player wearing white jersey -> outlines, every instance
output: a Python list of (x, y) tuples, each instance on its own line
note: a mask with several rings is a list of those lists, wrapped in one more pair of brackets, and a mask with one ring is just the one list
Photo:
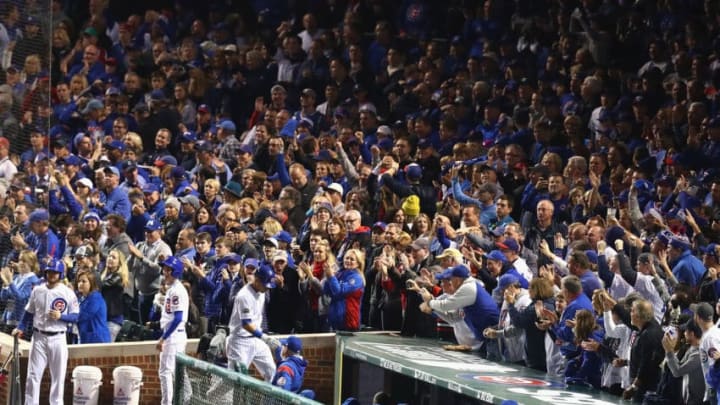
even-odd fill
[(66, 268), (61, 260), (52, 259), (43, 266), (46, 282), (33, 289), (20, 325), (13, 331), (13, 335), (21, 335), (32, 328), (33, 333), (26, 381), (25, 396), (25, 404), (35, 405), (39, 403), (39, 395), (41, 380), (46, 366), (50, 367), (51, 385), (49, 396), (49, 404), (63, 404), (64, 386), (68, 355), (66, 335), (68, 323), (73, 323), (77, 321), (79, 306), (75, 292), (61, 282)]
[(240, 364), (247, 368), (250, 364), (254, 364), (266, 382), (271, 382), (277, 369), (269, 346), (279, 347), (279, 341), (263, 333), (261, 326), (263, 322), (263, 314), (265, 303), (265, 292), (275, 287), (275, 273), (270, 266), (262, 265), (255, 273), (253, 282), (244, 286), (236, 296), (232, 313), (229, 324), (230, 332), (227, 342), (228, 367), (233, 370), (237, 370)]
[[(167, 288), (163, 307), (161, 311), (160, 327), (163, 333), (155, 348), (160, 351), (159, 368), (158, 372), (161, 385), (161, 405), (171, 405), (173, 398), (173, 386), (175, 375), (175, 358), (177, 353), (184, 353), (187, 341), (187, 335), (185, 329), (189, 311), (189, 299), (187, 291), (181, 282), (183, 271), (183, 263), (178, 259), (172, 256), (162, 262), (162, 270), (165, 284)], [(189, 384), (185, 384), (188, 389)]]

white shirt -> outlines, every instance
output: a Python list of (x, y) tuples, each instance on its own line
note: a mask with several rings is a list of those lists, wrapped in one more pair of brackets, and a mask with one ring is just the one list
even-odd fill
[(165, 293), (164, 307), (161, 314), (160, 323), (161, 329), (164, 331), (169, 324), (173, 321), (175, 312), (182, 311), (182, 320), (180, 323), (169, 337), (168, 340), (176, 336), (181, 337), (186, 337), (185, 326), (188, 318), (189, 308), (189, 297), (185, 288), (179, 280), (175, 280)]
[(7, 157), (0, 161), (0, 181), (4, 181), (7, 184), (9, 184), (18, 170), (14, 163)]
[(260, 328), (263, 323), (263, 311), (265, 304), (266, 294), (255, 291), (251, 284), (245, 284), (238, 293), (234, 301), (234, 305), (229, 324), (230, 330), (230, 335), (234, 335), (240, 337), (249, 337), (253, 335), (243, 327), (243, 320), (249, 320), (256, 328)]
[[(471, 347), (474, 350), (479, 350), (482, 344), (482, 341), (478, 340), (467, 324), (464, 319), (464, 314), (462, 310), (454, 310), (448, 311), (434, 310), (434, 313), (441, 319), (449, 324), (453, 329), (454, 335), (459, 344)], [(444, 299), (450, 297), (446, 294), (438, 296), (438, 299)]]
[[(703, 375), (707, 377), (709, 369), (713, 366), (715, 361), (708, 353), (710, 350), (720, 350), (720, 330), (717, 325), (713, 325), (710, 329), (704, 332), (700, 344), (700, 358), (703, 371)], [(710, 399), (707, 391), (706, 390), (705, 399), (706, 401)]]
[(33, 327), (44, 332), (60, 332), (64, 333), (67, 329), (67, 323), (64, 321), (51, 319), (48, 313), (52, 310), (57, 310), (61, 312), (61, 315), (73, 314), (79, 312), (79, 305), (75, 292), (65, 285), (61, 283), (52, 288), (48, 288), (47, 283), (36, 286), (32, 291), (31, 295), (25, 310), (34, 315), (33, 322)]

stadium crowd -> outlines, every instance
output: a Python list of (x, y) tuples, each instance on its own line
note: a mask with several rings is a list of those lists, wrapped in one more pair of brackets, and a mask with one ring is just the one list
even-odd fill
[(79, 274), (93, 274), (78, 292), (81, 312), (74, 327), (79, 343), (115, 341), (127, 320), (143, 325), (155, 321), (163, 301), (162, 267), (173, 256), (183, 264), (182, 281), (190, 297), (186, 334), (195, 338), (230, 323), (239, 290), (253, 285), (255, 271), (275, 273), (260, 284), (267, 286), (260, 335), (377, 329), (456, 342), (447, 349), (474, 351), (488, 359), (520, 364), (646, 404), (718, 403), (720, 330), (715, 324), (720, 308), (720, 7), (716, 1), (485, 0), (328, 1), (170, 2), (167, 8), (116, 18), (107, 0), (90, 0), (87, 10), (56, 0), (49, 15), (29, 1), (4, 2), (0, 15), (0, 198), (0, 274), (6, 331), (17, 326), (48, 257), (64, 261), (66, 281), (73, 286)]

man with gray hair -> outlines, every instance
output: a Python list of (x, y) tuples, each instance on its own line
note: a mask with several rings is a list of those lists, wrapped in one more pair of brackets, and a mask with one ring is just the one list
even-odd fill
[(653, 308), (651, 302), (640, 298), (632, 304), (630, 316), (632, 325), (637, 329), (631, 338), (632, 345), (629, 363), (629, 375), (632, 383), (623, 393), (623, 398), (628, 400), (632, 399), (635, 402), (642, 402), (646, 391), (654, 391), (660, 379), (660, 364), (664, 358), (664, 351), (662, 347), (663, 330), (655, 320)]
[(561, 291), (565, 298), (567, 305), (560, 318), (554, 311), (544, 310), (541, 318), (547, 319), (539, 322), (539, 329), (552, 330), (558, 340), (562, 341), (560, 351), (566, 359), (574, 357), (578, 352), (578, 348), (575, 343), (575, 337), (573, 329), (567, 322), (575, 319), (575, 314), (580, 310), (594, 311), (590, 300), (587, 295), (583, 293), (583, 287), (580, 279), (574, 275), (564, 276), (561, 283)]

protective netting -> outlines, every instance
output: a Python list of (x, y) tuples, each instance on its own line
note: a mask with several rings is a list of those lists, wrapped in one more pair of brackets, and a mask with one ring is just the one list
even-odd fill
[(175, 399), (175, 404), (200, 405), (239, 404), (258, 405), (315, 404), (319, 403), (279, 388), (242, 373), (230, 371), (200, 360), (195, 359), (185, 355), (178, 355), (177, 359)]

